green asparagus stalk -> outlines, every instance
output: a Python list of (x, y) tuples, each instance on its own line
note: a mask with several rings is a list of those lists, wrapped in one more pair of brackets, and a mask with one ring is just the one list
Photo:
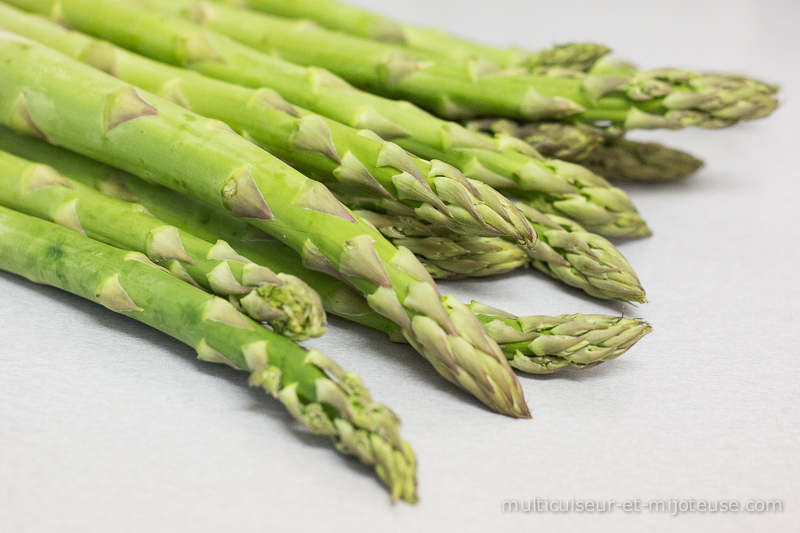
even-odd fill
[(577, 163), (612, 181), (635, 182), (659, 182), (672, 181), (688, 177), (703, 166), (703, 162), (690, 154), (653, 142), (639, 142), (624, 138), (624, 132), (613, 129), (602, 129), (583, 124), (554, 123), (550, 122), (518, 124), (505, 120), (486, 119), (469, 122), (468, 128), (515, 136), (527, 142), (543, 155)]
[(457, 61), (480, 59), (493, 62), (502, 68), (523, 67), (531, 68), (556, 66), (579, 70), (587, 70), (600, 58), (608, 53), (609, 49), (602, 45), (591, 43), (580, 43), (557, 46), (535, 52), (528, 52), (516, 47), (504, 48), (485, 46), (452, 36), (434, 28), (422, 28), (396, 22), (380, 15), (332, 0), (213, 0), (216, 2), (250, 9), (286, 18), (311, 20), (325, 27), (359, 37), (384, 42), (399, 44), (413, 50), (430, 53)]
[(407, 339), (442, 375), (475, 395), (487, 405), (509, 416), (529, 417), (520, 385), (497, 344), (489, 338), (481, 324), (467, 308), (441, 297), (432, 279), (410, 251), (395, 248), (367, 223), (357, 220), (327, 189), (235, 134), (224, 124), (200, 116), (118, 80), (55, 51), (7, 32), (0, 34), (0, 121), (20, 132), (40, 137), (191, 195), (242, 218), (293, 247), (310, 267), (340, 275), (366, 296), (372, 308), (400, 324)]
[(331, 437), (340, 452), (354, 456), (375, 468), (378, 475), (391, 491), (394, 500), (416, 501), (416, 462), (412, 448), (400, 437), (398, 419), (387, 407), (373, 402), (361, 380), (318, 351), (307, 351), (285, 338), (261, 327), (241, 314), (226, 300), (209, 294), (177, 279), (139, 253), (120, 250), (85, 237), (69, 229), (0, 207), (0, 268), (36, 282), (54, 286), (95, 302), (151, 326), (195, 348), (201, 360), (225, 364), (249, 372), (251, 385), (261, 387), (281, 401), (292, 415), (313, 432)]
[[(613, 246), (604, 239), (586, 233), (580, 228), (566, 220), (561, 220), (562, 227), (551, 218), (531, 217), (544, 237), (539, 246), (526, 252), (517, 246), (499, 239), (481, 238), (459, 238), (408, 217), (388, 215), (362, 209), (355, 213), (371, 223), (388, 239), (398, 246), (403, 246), (417, 255), (434, 278), (445, 279), (501, 274), (531, 263), (539, 270), (554, 278), (603, 298), (644, 301), (644, 291), (630, 266)], [(86, 183), (85, 174), (95, 177), (87, 185), (124, 199), (137, 198), (148, 193), (137, 189), (137, 195), (126, 192), (129, 182), (126, 178), (123, 189), (121, 178), (109, 168), (79, 172), (68, 168), (69, 176)], [(6, 131), (0, 137), (0, 147), (19, 154), (16, 136)], [(41, 160), (40, 154), (47, 146), (35, 146), (22, 151), (23, 157)], [(242, 221), (236, 234), (238, 238), (247, 235), (248, 225)], [(186, 198), (175, 198), (165, 205), (187, 205)], [(45, 161), (52, 165), (67, 157), (62, 155)], [(161, 207), (157, 218), (163, 219), (167, 207)], [(353, 207), (371, 207), (362, 202), (354, 201)], [(192, 206), (189, 210), (204, 213), (202, 206)], [(146, 202), (145, 207), (152, 212), (158, 208)], [(274, 254), (285, 255), (286, 251), (278, 249)], [(207, 238), (217, 240), (219, 232)], [(201, 272), (198, 278), (202, 283), (205, 275)], [(188, 264), (190, 272), (196, 272)], [(617, 276), (615, 281), (608, 276)]]
[[(602, 178), (572, 164), (556, 161), (545, 161), (524, 142), (509, 136), (497, 139), (469, 131), (458, 124), (440, 120), (412, 105), (382, 98), (359, 91), (327, 71), (315, 68), (306, 69), (261, 53), (180, 19), (154, 15), (126, 2), (115, 2), (108, 0), (61, 0), (54, 12), (55, 0), (13, 0), (8, 2), (47, 16), (55, 16), (57, 20), (86, 33), (114, 42), (121, 46), (165, 62), (198, 71), (209, 76), (256, 89), (271, 87), (289, 102), (359, 129), (367, 129), (426, 159), (443, 161), (456, 167), (469, 178), (509, 190), (522, 189), (538, 198), (538, 207), (547, 213), (573, 218), (592, 231), (613, 236), (634, 237), (650, 235), (649, 230), (624, 191), (612, 187)], [(12, 20), (13, 9), (5, 8), (2, 18)]]
[(552, 70), (546, 75), (513, 75), (474, 62), (466, 66), (448, 60), (412, 54), (397, 45), (376, 42), (314, 27), (303, 21), (297, 22), (220, 5), (212, 6), (202, 0), (174, 0), (168, 3), (138, 0), (159, 12), (180, 15), (211, 28), (261, 51), (278, 54), (290, 61), (309, 66), (322, 66), (362, 89), (389, 97), (408, 100), (448, 119), (461, 119), (479, 115), (501, 116), (526, 120), (557, 119), (568, 117), (590, 123), (609, 121), (633, 129), (699, 127), (716, 128), (730, 126), (740, 121), (766, 117), (776, 108), (777, 102), (764, 84), (745, 78), (738, 83), (675, 69), (640, 72), (629, 78), (584, 75), (571, 71), (566, 75)]
[[(327, 312), (384, 332), (395, 342), (405, 342), (399, 326), (370, 309), (362, 295), (340, 280), (304, 267), (300, 258), (294, 251), (244, 222), (222, 211), (176, 192), (144, 181), (124, 172), (31, 138), (19, 136), (0, 126), (0, 148), (30, 159), (53, 166), (66, 175), (117, 198), (140, 203), (159, 218), (206, 240), (224, 239), (235, 244), (236, 248), (249, 258), (276, 271), (289, 272), (305, 280), (321, 295)], [(537, 373), (554, 371), (569, 365), (570, 357), (575, 351), (584, 354), (602, 352), (621, 354), (650, 330), (642, 321), (592, 315), (563, 315), (559, 317), (522, 318), (511, 326), (524, 330), (528, 343), (522, 346), (519, 334), (509, 339), (509, 330), (498, 324), (487, 326), (490, 333), (497, 340), (510, 364), (521, 371)], [(470, 307), (479, 319), (487, 324), (495, 320), (490, 317), (512, 318), (510, 314), (473, 302)], [(554, 342), (544, 338), (529, 346), (534, 334), (545, 336), (559, 335)], [(556, 324), (566, 324), (565, 320), (582, 324), (571, 331), (567, 325), (554, 330)], [(612, 329), (608, 334), (594, 333), (587, 335), (588, 330)], [(536, 357), (537, 364), (527, 360)]]
[(268, 268), (247, 260), (221, 239), (214, 244), (199, 239), (155, 218), (141, 206), (113, 199), (64, 177), (51, 167), (30, 162), (0, 150), (0, 205), (33, 216), (49, 220), (99, 241), (123, 249), (141, 253), (179, 278), (224, 298), (230, 298), (246, 315), (259, 322), (267, 322), (276, 332), (295, 340), (304, 340), (324, 334), (325, 315), (320, 298), (310, 287), (297, 277), (282, 273), (277, 274)]

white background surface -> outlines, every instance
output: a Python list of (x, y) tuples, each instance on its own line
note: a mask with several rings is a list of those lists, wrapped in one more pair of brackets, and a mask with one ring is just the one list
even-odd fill
[[(370, 470), (331, 451), (328, 441), (299, 431), (278, 403), (245, 386), (245, 375), (195, 361), (191, 350), (146, 327), (67, 294), (0, 273), (0, 531), (254, 532), (259, 531), (490, 531), (797, 531), (800, 523), (800, 414), (798, 236), (800, 225), (798, 67), (800, 4), (793, 1), (529, 2), (524, 0), (449, 2), (445, 0), (362, 0), (355, 2), (415, 23), (434, 24), (487, 42), (538, 47), (573, 40), (596, 40), (647, 67), (675, 66), (743, 72), (782, 84), (784, 105), (772, 118), (724, 131), (644, 134), (690, 150), (707, 160), (707, 168), (684, 184), (630, 187), (634, 199), (656, 234), (649, 240), (619, 244), (645, 283), (651, 304), (623, 311), (650, 320), (656, 331), (619, 360), (589, 371), (521, 379), (534, 420), (516, 421), (493, 415), (438, 377), (410, 348), (390, 345), (378, 334), (335, 320), (327, 336), (312, 343), (363, 377), (376, 398), (393, 407), (404, 419), (404, 434), (419, 454), (420, 505), (392, 505)], [(502, 514), (501, 500), (537, 497), (566, 499), (781, 499), (786, 511), (770, 515), (686, 515), (676, 518), (653, 514)], [(593, 301), (527, 271), (499, 280), (446, 285), (447, 290), (522, 314), (581, 312), (621, 313), (622, 306)]]

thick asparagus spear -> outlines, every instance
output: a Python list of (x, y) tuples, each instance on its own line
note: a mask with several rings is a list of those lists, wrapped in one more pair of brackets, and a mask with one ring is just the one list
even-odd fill
[(457, 61), (480, 59), (493, 62), (500, 67), (526, 67), (530, 69), (555, 66), (572, 69), (587, 70), (600, 58), (608, 53), (609, 49), (602, 45), (590, 43), (567, 44), (529, 53), (519, 48), (502, 48), (485, 46), (450, 35), (433, 28), (422, 28), (393, 21), (383, 16), (333, 0), (214, 0), (215, 2), (247, 8), (287, 18), (312, 20), (325, 27), (352, 35), (378, 41), (400, 44), (411, 49), (431, 53)]
[(465, 306), (443, 299), (426, 271), (410, 251), (396, 249), (368, 224), (357, 220), (324, 186), (309, 179), (232, 132), (226, 125), (194, 114), (174, 104), (144, 92), (44, 46), (7, 32), (0, 35), (0, 122), (28, 134), (36, 135), (194, 196), (238, 216), (292, 246), (310, 267), (340, 275), (365, 295), (373, 308), (400, 324), (408, 340), (442, 375), (475, 395), (487, 405), (509, 416), (529, 417), (521, 387), (496, 343), (489, 338), (481, 324)]
[(428, 162), (408, 154), (395, 144), (362, 134), (357, 130), (293, 106), (269, 89), (248, 89), (144, 58), (74, 31), (69, 31), (51, 22), (6, 8), (1, 10), (6, 28), (115, 75), (125, 81), (152, 93), (163, 95), (172, 101), (205, 116), (222, 121), (305, 174), (323, 181), (341, 184), (368, 194), (399, 202), (415, 211), (416, 216), (437, 224), (450, 226), (454, 232), (484, 236), (505, 235), (531, 247), (536, 238), (524, 217), (509, 201), (486, 184), (465, 178), (457, 169), (440, 161)]
[(703, 166), (703, 162), (690, 154), (653, 142), (639, 142), (624, 138), (624, 131), (602, 129), (583, 124), (554, 123), (550, 122), (517, 124), (511, 121), (489, 119), (469, 122), (468, 127), (500, 134), (514, 135), (526, 141), (543, 155), (577, 163), (612, 181), (662, 182), (685, 178), (694, 173)]
[[(226, 239), (249, 258), (276, 271), (289, 272), (307, 281), (322, 297), (325, 307), (330, 313), (384, 332), (395, 342), (405, 341), (399, 326), (370, 309), (362, 295), (341, 281), (322, 273), (305, 269), (299, 256), (279, 241), (265, 240), (267, 235), (222, 211), (176, 192), (144, 181), (124, 172), (32, 138), (19, 136), (0, 126), (0, 148), (30, 159), (53, 166), (63, 173), (87, 185), (124, 200), (139, 202), (159, 218), (207, 240)], [(528, 343), (520, 345), (520, 336), (509, 337), (508, 329), (497, 324), (487, 326), (490, 334), (495, 336), (510, 364), (525, 372), (549, 372), (568, 366), (573, 353), (584, 354), (601, 352), (620, 355), (650, 330), (642, 321), (590, 315), (565, 315), (561, 317), (522, 318), (511, 324), (525, 333)], [(474, 302), (469, 306), (480, 320), (489, 324), (497, 317), (509, 319), (512, 315)], [(534, 334), (545, 336), (559, 335), (554, 341), (540, 340), (528, 347), (529, 342), (535, 339)], [(564, 320), (578, 323), (573, 330), (566, 326), (554, 330), (555, 324), (565, 324)], [(587, 330), (612, 329), (609, 333), (586, 335)], [(529, 361), (532, 356), (538, 363)]]
[(248, 261), (221, 239), (214, 244), (197, 238), (155, 218), (141, 206), (113, 199), (68, 179), (49, 166), (33, 163), (0, 150), (0, 205), (59, 224), (112, 246), (141, 253), (179, 278), (225, 298), (230, 298), (249, 316), (258, 322), (266, 322), (279, 333), (295, 340), (304, 340), (324, 334), (325, 314), (319, 296), (304, 282), (295, 276), (273, 272), (268, 268)]
[(268, 53), (276, 53), (295, 63), (325, 67), (358, 87), (389, 97), (406, 99), (449, 119), (462, 119), (481, 114), (529, 120), (569, 118), (586, 122), (609, 121), (633, 129), (669, 128), (674, 129), (690, 126), (718, 128), (769, 115), (778, 104), (765, 84), (745, 79), (738, 83), (676, 69), (664, 69), (639, 73), (629, 78), (583, 75), (576, 72), (549, 71), (548, 75), (512, 75), (474, 62), (467, 66), (425, 54), (412, 54), (397, 45), (381, 43), (309, 26), (306, 22), (297, 22), (220, 5), (212, 6), (201, 0), (175, 0), (167, 3), (149, 0), (138, 0), (157, 11), (178, 14), (210, 27), (243, 43)]
[[(58, 20), (87, 33), (115, 42), (125, 48), (220, 79), (257, 89), (271, 87), (292, 103), (359, 129), (366, 128), (424, 158), (444, 161), (461, 170), (467, 177), (510, 190), (522, 189), (537, 197), (538, 207), (548, 213), (573, 218), (592, 231), (615, 236), (635, 237), (650, 235), (649, 230), (624, 191), (612, 187), (602, 178), (574, 165), (557, 161), (544, 161), (526, 144), (510, 136), (496, 139), (470, 131), (458, 124), (440, 120), (412, 105), (382, 98), (357, 90), (329, 72), (317, 68), (306, 69), (256, 51), (180, 19), (155, 15), (128, 3), (105, 0), (61, 0), (54, 12), (55, 0), (15, 0), (8, 2), (48, 16), (57, 15)], [(13, 10), (6, 8), (2, 16), (11, 20)]]
[(281, 401), (290, 413), (313, 432), (330, 436), (339, 450), (375, 467), (378, 475), (391, 491), (393, 498), (416, 502), (416, 461), (410, 446), (400, 438), (398, 419), (388, 408), (373, 402), (361, 380), (316, 350), (307, 351), (285, 338), (261, 327), (241, 314), (226, 300), (210, 295), (175, 278), (140, 253), (125, 251), (94, 241), (66, 228), (0, 207), (0, 268), (36, 282), (54, 286), (95, 302), (153, 327), (195, 348), (201, 360), (225, 364), (250, 372), (250, 385), (262, 387)]

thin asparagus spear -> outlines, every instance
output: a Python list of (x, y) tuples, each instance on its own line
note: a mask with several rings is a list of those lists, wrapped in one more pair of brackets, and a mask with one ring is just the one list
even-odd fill
[[(538, 207), (548, 213), (573, 218), (592, 231), (609, 235), (628, 237), (648, 236), (650, 232), (625, 192), (611, 186), (602, 178), (574, 165), (557, 161), (544, 161), (526, 144), (510, 136), (496, 139), (470, 131), (458, 124), (440, 120), (412, 105), (382, 98), (357, 90), (329, 72), (317, 68), (306, 69), (256, 51), (182, 20), (153, 14), (129, 4), (104, 0), (62, 0), (54, 12), (55, 0), (12, 0), (15, 4), (44, 15), (58, 14), (58, 19), (81, 31), (112, 41), (121, 46), (165, 62), (201, 72), (209, 76), (257, 89), (271, 87), (292, 103), (356, 128), (372, 130), (383, 138), (393, 140), (404, 149), (427, 159), (437, 159), (453, 165), (470, 178), (510, 190), (522, 189), (537, 197)], [(15, 10), (5, 7), (2, 17), (21, 25), (14, 16)]]
[(153, 327), (196, 349), (200, 360), (224, 364), (250, 372), (250, 385), (261, 387), (280, 400), (294, 417), (313, 432), (331, 437), (340, 452), (355, 456), (366, 464), (375, 465), (376, 472), (391, 492), (393, 500), (403, 499), (411, 503), (416, 501), (416, 460), (411, 447), (399, 437), (399, 420), (387, 407), (373, 402), (361, 380), (316, 350), (307, 351), (285, 338), (261, 327), (241, 314), (226, 300), (210, 295), (175, 278), (142, 254), (113, 248), (51, 223), (0, 207), (0, 268), (36, 282), (54, 286), (95, 302)]
[(0, 33), (0, 122), (27, 134), (36, 135), (194, 196), (242, 218), (292, 246), (310, 266), (342, 276), (367, 297), (370, 305), (401, 325), (408, 340), (443, 376), (462, 387), (499, 412), (516, 417), (529, 417), (521, 387), (497, 344), (489, 338), (481, 324), (467, 308), (442, 298), (427, 272), (410, 251), (396, 249), (368, 224), (357, 220), (324, 186), (309, 179), (231, 131), (226, 125), (194, 114), (174, 104), (144, 92), (55, 51), (11, 33)]
[(629, 78), (616, 78), (550, 70), (547, 75), (512, 75), (476, 62), (464, 65), (425, 54), (412, 54), (397, 45), (381, 43), (309, 26), (307, 22), (297, 22), (220, 5), (212, 6), (202, 0), (174, 0), (168, 3), (138, 0), (159, 12), (180, 15), (264, 52), (278, 54), (295, 63), (326, 68), (358, 87), (387, 97), (405, 99), (448, 119), (461, 119), (479, 115), (487, 115), (529, 120), (572, 118), (585, 122), (610, 121), (630, 129), (679, 128), (692, 126), (716, 128), (730, 126), (740, 121), (766, 117), (777, 107), (777, 102), (764, 84), (746, 79), (737, 82), (675, 69), (663, 69), (639, 73)]
[[(637, 75), (640, 71), (638, 66), (627, 61), (608, 57), (603, 57), (593, 64), (586, 72), (592, 75), (608, 77), (632, 77)], [(740, 74), (735, 74), (712, 72), (702, 74), (717, 78), (722, 83), (736, 84), (737, 83), (746, 83), (748, 78)], [(778, 95), (780, 88), (778, 85), (759, 82), (762, 90), (771, 95)]]
[(50, 167), (28, 161), (0, 150), (0, 205), (33, 216), (49, 220), (110, 245), (144, 254), (152, 261), (167, 269), (175, 276), (224, 298), (229, 298), (254, 320), (268, 323), (276, 332), (295, 340), (304, 340), (324, 334), (325, 315), (320, 298), (310, 287), (297, 277), (282, 273), (276, 274), (268, 268), (248, 261), (221, 239), (214, 244), (197, 238), (155, 218), (140, 205), (113, 199), (66, 178)]
[(508, 236), (528, 246), (533, 246), (536, 237), (526, 220), (509, 201), (486, 184), (465, 178), (457, 169), (440, 161), (428, 162), (408, 154), (397, 145), (362, 134), (357, 130), (293, 106), (269, 89), (248, 89), (147, 59), (42, 19), (6, 9), (0, 11), (4, 15), (6, 28), (110, 73), (144, 90), (161, 95), (199, 114), (222, 121), (305, 174), (325, 182), (343, 184), (362, 192), (397, 201), (414, 210), (417, 216), (433, 223), (450, 226), (454, 232), (482, 236)]
[(557, 317), (533, 316), (519, 317), (474, 301), (469, 306), (502, 346), (513, 367), (526, 373), (545, 374), (556, 372), (567, 367), (585, 369), (618, 357), (624, 353), (644, 336), (652, 331), (651, 326), (642, 320), (600, 315), (562, 315)]
[[(268, 236), (229, 214), (171, 190), (145, 182), (129, 174), (37, 140), (20, 136), (0, 127), (0, 148), (58, 168), (61, 172), (105, 193), (129, 201), (139, 202), (158, 217), (186, 231), (209, 240), (224, 238), (249, 258), (276, 271), (289, 272), (307, 281), (322, 297), (325, 307), (330, 313), (384, 332), (395, 342), (405, 342), (399, 326), (370, 309), (362, 295), (341, 281), (322, 273), (306, 269), (298, 255), (279, 241), (265, 240)], [(527, 342), (521, 341), (519, 335), (509, 338), (509, 330), (495, 323), (487, 328), (498, 342), (511, 365), (524, 372), (550, 372), (569, 366), (573, 353), (584, 354), (598, 353), (621, 354), (650, 330), (642, 321), (592, 315), (563, 315), (558, 317), (523, 318), (509, 324), (525, 333)], [(470, 307), (479, 319), (487, 323), (495, 322), (493, 317), (512, 318), (510, 314), (473, 302)], [(534, 334), (545, 336), (558, 335), (557, 343), (542, 339), (529, 346)], [(555, 324), (565, 324), (564, 320), (581, 324), (571, 331), (567, 325), (554, 330)], [(612, 329), (604, 333), (586, 334), (587, 330)]]
[(410, 49), (432, 53), (458, 61), (477, 59), (491, 61), (504, 68), (515, 67), (526, 67), (533, 69), (540, 67), (556, 66), (573, 69), (587, 70), (600, 58), (610, 51), (605, 46), (593, 43), (581, 43), (562, 45), (534, 52), (528, 52), (516, 47), (504, 48), (485, 46), (450, 35), (433, 28), (423, 28), (397, 22), (377, 14), (333, 0), (213, 0), (218, 3), (248, 8), (281, 17), (311, 20), (328, 28), (359, 37), (385, 42), (400, 44)]
[(534, 123), (518, 124), (505, 120), (489, 119), (469, 122), (468, 127), (475, 129), (516, 136), (526, 141), (543, 155), (577, 163), (612, 181), (633, 182), (655, 182), (672, 181), (690, 176), (703, 166), (703, 162), (690, 154), (653, 142), (639, 142), (624, 138), (624, 132), (614, 129), (610, 131), (583, 124), (551, 123)]

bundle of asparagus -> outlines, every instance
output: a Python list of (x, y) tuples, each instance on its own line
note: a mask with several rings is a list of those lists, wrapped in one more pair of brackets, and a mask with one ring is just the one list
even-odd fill
[[(599, 99), (604, 96), (627, 96), (633, 103), (642, 102), (643, 115), (633, 106), (624, 120), (605, 116), (615, 127), (596, 128), (593, 124), (574, 123), (600, 117), (578, 113), (579, 109), (562, 100), (560, 108), (554, 104), (553, 114), (521, 117), (534, 122), (515, 123), (503, 118), (473, 120), (468, 124), (472, 129), (523, 138), (544, 156), (575, 162), (612, 181), (662, 182), (685, 178), (700, 169), (703, 163), (692, 155), (657, 143), (632, 141), (622, 138), (626, 129), (677, 128), (691, 125), (709, 128), (727, 127), (739, 120), (763, 118), (775, 110), (777, 87), (738, 75), (696, 74), (670, 69), (641, 72), (631, 63), (607, 58), (610, 48), (598, 43), (572, 43), (535, 51), (484, 46), (431, 28), (422, 28), (392, 20), (377, 14), (333, 0), (212, 0), (216, 3), (243, 8), (287, 19), (298, 19), (295, 30), (311, 31), (307, 21), (361, 40), (344, 39), (334, 33), (314, 37), (315, 42), (326, 40), (363, 46), (365, 40), (392, 45), (405, 56), (424, 61), (446, 61), (465, 64), (472, 77), (530, 74), (555, 78), (548, 83), (565, 83), (565, 77), (584, 81), (584, 95), (591, 107), (564, 88), (540, 93), (558, 98), (566, 97), (588, 109), (600, 104)], [(193, 7), (194, 16), (223, 31), (234, 24), (237, 14), (228, 9), (203, 10)], [(277, 35), (268, 39), (262, 36), (257, 46), (278, 48), (287, 58), (303, 62), (301, 57), (293, 54), (292, 40), (279, 41)], [(297, 53), (315, 55), (319, 63), (348, 78), (345, 72), (338, 72), (331, 56), (342, 52), (331, 49), (327, 55), (307, 48)], [(274, 30), (291, 27), (274, 17), (251, 23)], [(376, 62), (397, 61), (398, 55), (381, 55), (373, 44)], [(256, 37), (246, 32), (233, 37), (252, 43)], [(548, 120), (572, 112), (566, 123)], [(532, 87), (538, 81), (551, 88), (546, 81), (528, 78)], [(665, 120), (651, 115), (663, 111)], [(624, 108), (626, 104), (616, 101), (614, 107)]]
[[(40, 218), (50, 219), (59, 208), (80, 195), (84, 231), (92, 237), (125, 249), (136, 249), (156, 262), (166, 265), (175, 276), (193, 282), (173, 266), (181, 262), (167, 260), (149, 252), (145, 239), (136, 240), (136, 235), (166, 227), (177, 228), (184, 240), (210, 247), (210, 242), (233, 243), (236, 254), (245, 254), (240, 260), (259, 270), (281, 272), (290, 279), (302, 279), (320, 295), (322, 303), (328, 312), (384, 332), (394, 341), (405, 342), (401, 329), (397, 325), (369, 308), (366, 300), (350, 286), (338, 279), (306, 268), (301, 258), (284, 244), (255, 230), (246, 222), (175, 191), (146, 182), (128, 173), (45, 143), (37, 139), (22, 136), (0, 126), (0, 170), (6, 169), (7, 192), (0, 191), (0, 204)], [(568, 365), (578, 367), (620, 355), (651, 330), (648, 324), (639, 320), (597, 315), (587, 316), (576, 314), (568, 317), (525, 317), (510, 325), (517, 328), (517, 334), (499, 323), (487, 328), (488, 334), (498, 343), (512, 366), (531, 373), (551, 372)], [(31, 195), (20, 194), (28, 168), (35, 168), (38, 174), (48, 174), (64, 186)], [(483, 324), (518, 317), (473, 301), (469, 306)], [(560, 365), (525, 365), (518, 362), (525, 354), (565, 363)], [(534, 347), (519, 344), (539, 338)], [(187, 264), (185, 270), (197, 271)], [(130, 227), (136, 230), (131, 237)]]
[[(630, 237), (650, 235), (650, 231), (625, 193), (611, 186), (602, 178), (576, 165), (541, 158), (529, 145), (514, 138), (495, 139), (469, 131), (460, 124), (439, 119), (414, 106), (359, 91), (328, 71), (315, 67), (305, 68), (242, 45), (227, 37), (175, 16), (170, 3), (153, 3), (142, 8), (142, 2), (71, 0), (15, 0), (10, 2), (55, 19), (75, 29), (115, 43), (132, 51), (215, 78), (256, 89), (271, 88), (291, 103), (355, 128), (368, 130), (384, 139), (393, 141), (406, 150), (426, 159), (443, 161), (457, 168), (467, 177), (506, 191), (525, 191), (526, 200), (540, 211), (575, 219), (589, 230), (608, 235)], [(96, 55), (86, 52), (91, 60)]]
[(390, 341), (410, 343), (442, 375), (499, 413), (518, 418), (530, 417), (515, 370), (528, 375), (587, 369), (622, 355), (652, 329), (642, 320), (600, 315), (520, 316), (474, 301), (467, 305), (439, 291), (434, 279), (474, 279), (529, 267), (598, 298), (645, 303), (645, 292), (632, 266), (605, 237), (644, 237), (651, 233), (626, 193), (603, 179), (662, 181), (689, 175), (703, 164), (686, 153), (624, 138), (626, 130), (638, 128), (722, 127), (768, 115), (776, 106), (775, 88), (740, 76), (701, 75), (673, 69), (642, 72), (627, 64), (603, 59), (610, 49), (596, 44), (570, 44), (533, 52), (485, 47), (431, 30), (412, 27), (329, 0), (5, 0), (0, 3), (0, 175), (0, 268), (74, 293), (150, 325), (196, 348), (200, 359), (249, 371), (251, 385), (267, 389), (310, 431), (332, 437), (337, 450), (372, 465), (395, 499), (416, 502), (416, 458), (399, 433), (399, 420), (388, 408), (373, 402), (362, 381), (319, 352), (294, 343), (324, 334), (326, 312), (386, 333)]

